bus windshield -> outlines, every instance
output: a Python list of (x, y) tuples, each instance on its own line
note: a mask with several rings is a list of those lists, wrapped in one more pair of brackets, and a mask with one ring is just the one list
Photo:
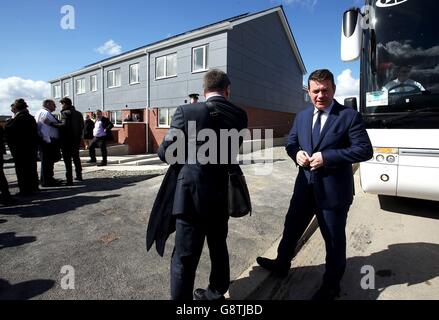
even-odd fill
[(439, 9), (439, 1), (433, 0), (407, 0), (391, 6), (378, 5), (385, 2), (380, 0), (373, 0), (369, 2), (374, 10), (375, 22), (372, 27), (365, 32), (363, 40), (365, 49), (363, 53), (362, 66), (362, 97), (361, 110), (363, 114), (370, 115), (410, 113), (416, 111), (418, 118), (421, 111), (436, 113), (439, 109), (439, 24), (437, 20)]

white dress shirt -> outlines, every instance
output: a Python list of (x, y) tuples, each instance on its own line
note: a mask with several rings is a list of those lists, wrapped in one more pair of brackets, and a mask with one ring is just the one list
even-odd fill
[(58, 139), (59, 137), (58, 129), (49, 125), (52, 123), (57, 123), (58, 121), (47, 108), (42, 108), (36, 113), (35, 118), (35, 119), (37, 123), (39, 136), (47, 143), (50, 143), (52, 138), (54, 139)]
[[(321, 127), (320, 132), (321, 132), (331, 111), (334, 104), (334, 100), (333, 100), (330, 106), (327, 107), (322, 110), (323, 112), (321, 116)], [(313, 121), (312, 128), (314, 128), (318, 115), (319, 108), (314, 107)]]
[(105, 127), (104, 129), (102, 121), (97, 119), (95, 123), (95, 125), (93, 131), (93, 136), (96, 137), (102, 137), (106, 136)]

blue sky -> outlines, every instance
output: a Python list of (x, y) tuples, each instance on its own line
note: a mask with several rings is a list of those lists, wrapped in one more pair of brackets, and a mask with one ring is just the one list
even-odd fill
[[(79, 69), (84, 66), (110, 56), (109, 53), (124, 52), (164, 38), (247, 12), (257, 12), (282, 4), (308, 72), (323, 67), (331, 69), (336, 77), (340, 77), (338, 88), (340, 95), (351, 94), (351, 88), (358, 85), (358, 63), (343, 63), (340, 59), (340, 35), (342, 14), (349, 7), (362, 5), (362, 0), (224, 0), (220, 1), (202, 0), (79, 0), (0, 0), (0, 39), (2, 46), (0, 53), (0, 114), (8, 114), (10, 100), (20, 95), (31, 100), (32, 105), (37, 105), (44, 96), (49, 94), (47, 87), (47, 81), (65, 73)], [(60, 23), (65, 14), (60, 13), (63, 5), (71, 5), (75, 11), (75, 30), (63, 30)], [(106, 48), (97, 49), (107, 44)]]

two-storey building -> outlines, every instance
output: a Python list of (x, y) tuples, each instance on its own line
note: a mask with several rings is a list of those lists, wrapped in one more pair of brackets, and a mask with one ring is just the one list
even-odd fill
[[(85, 113), (90, 113), (100, 109), (107, 114), (116, 126), (115, 130), (118, 142), (129, 144), (130, 153), (155, 152), (167, 131), (176, 107), (189, 102), (188, 94), (198, 93), (203, 102), (202, 79), (206, 71), (212, 68), (221, 69), (228, 74), (232, 83), (231, 101), (245, 109), (248, 114), (250, 128), (270, 128), (274, 130), (274, 137), (281, 137), (287, 134), (296, 113), (304, 108), (305, 104), (302, 80), (306, 70), (282, 6), (278, 6), (258, 13), (245, 14), (221, 21), (162, 40), (89, 65), (79, 70), (50, 81), (52, 88), (52, 95), (55, 100), (65, 96), (70, 97), (78, 110)], [(123, 122), (128, 116), (139, 121), (135, 122)]]

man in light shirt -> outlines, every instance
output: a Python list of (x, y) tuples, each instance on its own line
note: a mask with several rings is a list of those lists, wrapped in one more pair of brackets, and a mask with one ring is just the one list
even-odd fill
[(93, 131), (94, 138), (89, 148), (90, 161), (89, 159), (88, 163), (96, 163), (96, 155), (95, 150), (98, 145), (101, 148), (102, 160), (97, 166), (107, 166), (107, 139), (110, 139), (111, 134), (112, 136), (111, 130), (113, 127), (113, 125), (109, 119), (103, 116), (101, 110), (97, 110), (96, 113), (97, 118), (95, 124)]
[(51, 125), (59, 122), (52, 114), (56, 109), (56, 103), (52, 100), (44, 100), (43, 103), (42, 108), (36, 113), (35, 118), (38, 128), (38, 132), (40, 139), (40, 144), (39, 146), (41, 162), (40, 178), (40, 182), (43, 187), (49, 187), (61, 184), (54, 177), (54, 163), (60, 160), (59, 134), (58, 129)]

